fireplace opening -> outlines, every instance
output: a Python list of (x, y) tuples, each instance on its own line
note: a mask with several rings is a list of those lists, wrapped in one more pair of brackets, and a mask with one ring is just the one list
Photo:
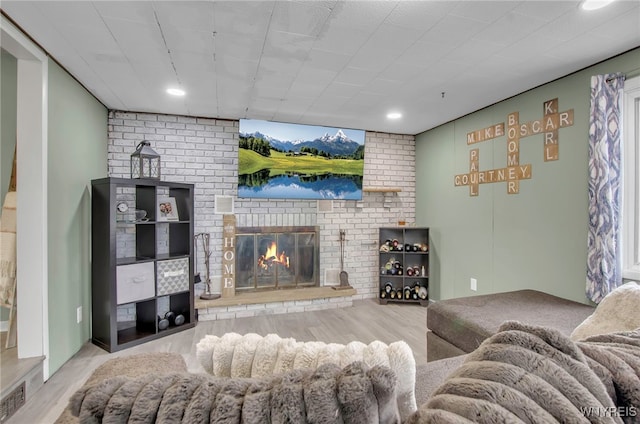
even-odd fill
[(318, 272), (319, 262), (318, 234), (317, 227), (240, 227), (236, 228), (236, 290), (241, 291), (273, 290), (280, 289), (319, 286)]

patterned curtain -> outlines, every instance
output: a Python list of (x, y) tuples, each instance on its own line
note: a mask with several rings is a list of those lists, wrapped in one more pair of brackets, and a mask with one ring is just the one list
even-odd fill
[(589, 182), (588, 186), (589, 206), (589, 221), (586, 294), (589, 299), (598, 303), (611, 291), (622, 284), (621, 267), (620, 224), (621, 192), (621, 134), (622, 116), (621, 103), (625, 76), (621, 74), (597, 75), (591, 78), (591, 98), (589, 136)]

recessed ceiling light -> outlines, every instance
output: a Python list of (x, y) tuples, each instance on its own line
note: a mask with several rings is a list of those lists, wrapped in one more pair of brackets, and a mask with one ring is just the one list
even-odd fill
[(391, 112), (386, 115), (388, 119), (398, 119), (402, 117), (402, 114), (398, 112)]
[(615, 0), (584, 0), (581, 5), (581, 8), (588, 11), (595, 10), (602, 8), (608, 5), (614, 1)]
[(176, 96), (183, 96), (185, 95), (185, 91), (181, 89), (175, 88), (170, 88), (165, 91), (168, 93), (168, 94)]

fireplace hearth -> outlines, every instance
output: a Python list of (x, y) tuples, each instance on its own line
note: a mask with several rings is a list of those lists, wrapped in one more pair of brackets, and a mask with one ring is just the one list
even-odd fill
[(285, 226), (281, 227), (236, 227), (236, 291), (257, 291), (319, 286), (319, 260), (318, 227), (310, 226)]

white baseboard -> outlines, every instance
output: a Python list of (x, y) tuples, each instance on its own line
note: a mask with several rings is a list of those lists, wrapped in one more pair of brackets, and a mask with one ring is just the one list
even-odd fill
[(8, 331), (9, 327), (9, 321), (0, 321), (0, 332), (4, 332)]

